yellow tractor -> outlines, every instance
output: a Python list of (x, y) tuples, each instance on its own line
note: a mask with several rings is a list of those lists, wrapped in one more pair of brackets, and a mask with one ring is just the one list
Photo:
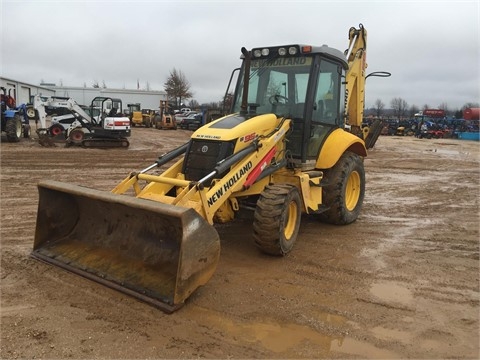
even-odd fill
[(143, 120), (142, 123), (145, 127), (149, 128), (152, 127), (154, 120), (155, 114), (156, 114), (154, 110), (150, 109), (142, 109), (142, 116)]
[(131, 124), (132, 127), (143, 124), (143, 118), (141, 109), (141, 105), (138, 103), (134, 103), (136, 104), (128, 104), (127, 106), (129, 110), (129, 116)]
[(160, 112), (154, 116), (153, 125), (156, 129), (170, 129), (177, 130), (177, 125), (175, 120), (174, 113), (170, 109), (167, 101), (160, 100)]
[[(220, 238), (213, 224), (232, 221), (240, 210), (253, 211), (253, 239), (256, 246), (267, 254), (282, 256), (292, 251), (299, 231), (302, 214), (309, 214), (329, 223), (348, 224), (356, 220), (360, 212), (365, 192), (365, 176), (363, 160), (381, 130), (378, 126), (362, 127), (366, 58), (366, 30), (361, 26), (349, 30), (350, 45), (345, 53), (327, 46), (293, 45), (255, 48), (249, 51), (242, 47), (242, 65), (236, 87), (231, 113), (199, 128), (187, 143), (161, 156), (150, 166), (140, 171), (131, 173), (109, 193), (54, 181), (39, 182), (39, 201), (36, 231), (32, 256), (129, 294), (169, 312), (177, 310), (197, 288), (207, 282), (214, 273), (220, 256)], [(170, 163), (169, 168), (160, 174), (152, 174), (152, 170)], [(382, 77), (389, 73), (376, 73)]]

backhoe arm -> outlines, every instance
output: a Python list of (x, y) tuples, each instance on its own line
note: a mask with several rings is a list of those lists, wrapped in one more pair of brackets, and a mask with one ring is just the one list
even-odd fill
[(366, 46), (367, 32), (361, 23), (358, 29), (352, 27), (349, 31), (349, 47), (346, 52), (349, 69), (346, 75), (346, 87), (347, 95), (345, 124), (347, 128), (351, 126), (351, 132), (357, 135), (361, 136), (361, 126), (363, 118), (365, 91), (365, 72), (367, 67), (366, 56)]
[[(272, 160), (276, 154), (281, 141), (291, 125), (290, 121), (283, 121), (277, 130), (265, 137), (257, 138), (247, 147), (221, 162), (206, 176), (198, 181), (191, 181), (185, 180), (181, 171), (183, 159), (180, 160), (160, 175), (149, 175), (143, 172), (136, 174), (132, 174), (121, 182), (112, 192), (119, 194), (125, 193), (129, 188), (133, 188), (137, 198), (149, 199), (168, 204), (194, 209), (206, 220), (212, 225), (215, 214), (224, 203), (231, 200), (233, 193), (243, 191), (253, 184), (271, 164)], [(139, 186), (139, 181), (146, 181), (149, 183), (141, 190)], [(176, 188), (175, 196), (170, 196), (172, 188)], [(217, 176), (223, 173), (223, 177), (218, 180)], [(150, 170), (153, 166), (146, 169)]]

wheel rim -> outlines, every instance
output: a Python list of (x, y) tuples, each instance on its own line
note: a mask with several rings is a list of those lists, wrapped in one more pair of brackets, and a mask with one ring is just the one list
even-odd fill
[(294, 233), (296, 228), (297, 216), (297, 205), (295, 201), (291, 201), (289, 204), (287, 211), (286, 218), (286, 223), (284, 229), (284, 236), (287, 241), (290, 241)]
[(34, 118), (35, 116), (35, 110), (32, 108), (27, 108), (27, 116), (30, 118)]
[(70, 135), (70, 139), (71, 137), (72, 141), (77, 142), (82, 141), (84, 136), (83, 132), (80, 130), (75, 130), (77, 131), (73, 131)]
[(22, 135), (23, 130), (22, 129), (22, 125), (21, 121), (18, 121), (16, 124), (16, 133), (17, 137), (21, 137)]
[(346, 208), (350, 211), (354, 210), (358, 202), (360, 196), (361, 188), (361, 184), (360, 175), (357, 171), (353, 171), (350, 175), (346, 184), (345, 195), (345, 202)]
[(57, 136), (55, 135), (59, 135), (63, 130), (60, 127), (56, 126), (55, 126), (51, 128), (51, 131), (52, 135)]

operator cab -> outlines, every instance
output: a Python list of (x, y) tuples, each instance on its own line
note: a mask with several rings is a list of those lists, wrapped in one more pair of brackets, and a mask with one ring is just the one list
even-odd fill
[(102, 121), (107, 117), (117, 117), (123, 115), (122, 102), (120, 99), (116, 99), (107, 97), (96, 97), (92, 100), (91, 107), (91, 113), (98, 113), (99, 109), (101, 114), (93, 117), (94, 121), (98, 124), (102, 124)]
[[(232, 112), (239, 112), (247, 118), (261, 114), (274, 113), (277, 117), (291, 119), (293, 124), (293, 130), (288, 136), (287, 149), (295, 163), (302, 163), (298, 166), (304, 167), (308, 163), (314, 164), (319, 154), (321, 146), (329, 133), (335, 129), (344, 126), (345, 89), (343, 80), (348, 64), (343, 53), (327, 46), (316, 47), (301, 45), (293, 45), (280, 47), (256, 48), (249, 53), (250, 61), (243, 56), (244, 60), (235, 93)], [(247, 94), (247, 112), (241, 107), (246, 103), (243, 98), (245, 73), (245, 68), (249, 72)]]

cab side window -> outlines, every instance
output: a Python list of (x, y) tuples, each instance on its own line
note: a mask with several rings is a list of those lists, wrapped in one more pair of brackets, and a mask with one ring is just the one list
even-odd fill
[(322, 59), (320, 66), (320, 70), (315, 95), (312, 115), (311, 134), (308, 144), (307, 153), (307, 158), (316, 158), (320, 151), (321, 146), (329, 132), (338, 125), (340, 113), (340, 107), (339, 98), (341, 81), (340, 80), (340, 74), (338, 71), (338, 65)]
[(334, 125), (338, 124), (339, 108), (339, 98), (340, 76), (338, 72), (338, 65), (324, 60), (322, 60), (320, 67), (320, 72), (318, 80), (315, 98), (314, 110), (312, 116), (312, 121)]

